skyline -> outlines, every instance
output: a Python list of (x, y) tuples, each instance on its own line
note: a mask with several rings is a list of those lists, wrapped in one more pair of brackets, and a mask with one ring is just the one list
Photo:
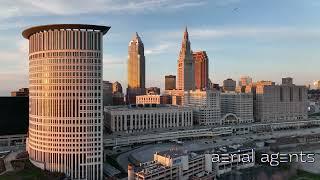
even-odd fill
[[(319, 79), (317, 75), (318, 59), (320, 55), (316, 50), (320, 45), (320, 28), (317, 24), (320, 15), (317, 11), (320, 6), (320, 3), (314, 0), (309, 0), (305, 3), (298, 0), (285, 0), (278, 2), (274, 0), (266, 2), (256, 2), (252, 0), (229, 0), (225, 1), (219, 0), (212, 2), (208, 0), (195, 1), (191, 0), (180, 0), (176, 1), (162, 0), (149, 1), (145, 0), (139, 0), (132, 3), (125, 1), (114, 2), (97, 0), (88, 3), (84, 1), (70, 1), (66, 3), (62, 1), (34, 1), (30, 3), (24, 0), (20, 0), (13, 2), (2, 2), (0, 21), (0, 42), (0, 54), (2, 62), (0, 69), (0, 96), (9, 95), (10, 91), (27, 86), (28, 72), (27, 41), (22, 38), (21, 31), (27, 27), (43, 24), (66, 23), (81, 23), (107, 25), (111, 26), (110, 32), (104, 39), (104, 80), (119, 81), (123, 87), (127, 87), (127, 70), (126, 66), (128, 53), (128, 44), (133, 34), (137, 31), (145, 44), (146, 68), (146, 87), (155, 86), (164, 88), (164, 76), (170, 74), (177, 75), (176, 68), (184, 29), (187, 25), (192, 51), (203, 50), (207, 52), (209, 60), (209, 76), (212, 81), (221, 85), (224, 79), (231, 78), (238, 81), (241, 75), (250, 75), (254, 81), (261, 80), (272, 80), (279, 83), (282, 77), (292, 76), (296, 84), (313, 84), (312, 81)], [(168, 66), (163, 68), (164, 61)]]

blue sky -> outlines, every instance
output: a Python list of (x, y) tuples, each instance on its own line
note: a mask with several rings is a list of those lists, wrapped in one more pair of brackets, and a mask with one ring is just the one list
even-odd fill
[(0, 0), (0, 95), (9, 95), (9, 92), (18, 88), (28, 86), (28, 77), (27, 40), (23, 39), (21, 35), (22, 30), (31, 26), (44, 24), (63, 23), (80, 23), (110, 25), (111, 29), (104, 38), (104, 80), (119, 81), (126, 88), (127, 75), (126, 70), (127, 52), (128, 44), (133, 35), (137, 31), (145, 44), (146, 67), (146, 85), (163, 87), (165, 74), (176, 74), (176, 67), (178, 55), (185, 26), (188, 26), (192, 50), (206, 50), (210, 61), (210, 79), (217, 83), (221, 83), (225, 78), (232, 78), (238, 80), (241, 75), (249, 75), (255, 80), (272, 80), (279, 83), (283, 76), (292, 76), (296, 84), (310, 84), (315, 80), (320, 78), (319, 68), (320, 64), (320, 1), (316, 0), (181, 0), (70, 0), (16, 0), (12, 1)]

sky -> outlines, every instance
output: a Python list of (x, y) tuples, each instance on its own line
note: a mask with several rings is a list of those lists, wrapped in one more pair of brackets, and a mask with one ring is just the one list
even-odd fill
[(187, 25), (192, 51), (201, 50), (206, 51), (209, 58), (209, 77), (215, 83), (222, 83), (223, 79), (231, 78), (238, 80), (241, 75), (250, 75), (254, 81), (263, 80), (271, 80), (279, 83), (282, 77), (293, 76), (295, 84), (303, 85), (310, 84), (320, 78), (320, 0), (314, 0), (177, 0), (53, 0), (0, 0), (0, 96), (9, 95), (11, 91), (28, 86), (28, 41), (21, 36), (21, 32), (26, 28), (37, 25), (61, 23), (75, 23), (94, 24), (111, 26), (110, 30), (104, 37), (104, 71), (103, 78), (112, 82), (119, 81), (125, 89), (127, 85), (127, 63), (128, 44), (135, 32), (139, 34), (145, 46), (146, 66), (146, 86), (164, 87), (164, 76), (168, 74), (176, 74), (177, 61), (184, 30)]

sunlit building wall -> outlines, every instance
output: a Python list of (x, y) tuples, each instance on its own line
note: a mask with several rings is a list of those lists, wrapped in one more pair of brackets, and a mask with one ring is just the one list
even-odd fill
[(203, 90), (208, 88), (209, 69), (209, 61), (206, 51), (196, 51), (198, 52), (193, 52), (194, 66), (194, 74), (195, 88), (198, 89)]
[(27, 149), (30, 161), (39, 168), (55, 172), (60, 172), (64, 173), (72, 179), (79, 179), (98, 180), (103, 178), (103, 138), (102, 75), (103, 36), (111, 27), (90, 25), (68, 24), (57, 24), (55, 25), (49, 25), (33, 27), (25, 30), (22, 35), (29, 40), (29, 74), (30, 96), (29, 129), (27, 141)]

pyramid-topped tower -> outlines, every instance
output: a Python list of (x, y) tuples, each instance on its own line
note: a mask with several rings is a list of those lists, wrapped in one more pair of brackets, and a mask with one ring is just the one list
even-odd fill
[(191, 44), (189, 40), (189, 35), (186, 26), (183, 38), (181, 47), (178, 61), (177, 74), (178, 76), (177, 89), (186, 91), (188, 90), (192, 90), (195, 88), (194, 79), (194, 62), (192, 53), (191, 48)]

